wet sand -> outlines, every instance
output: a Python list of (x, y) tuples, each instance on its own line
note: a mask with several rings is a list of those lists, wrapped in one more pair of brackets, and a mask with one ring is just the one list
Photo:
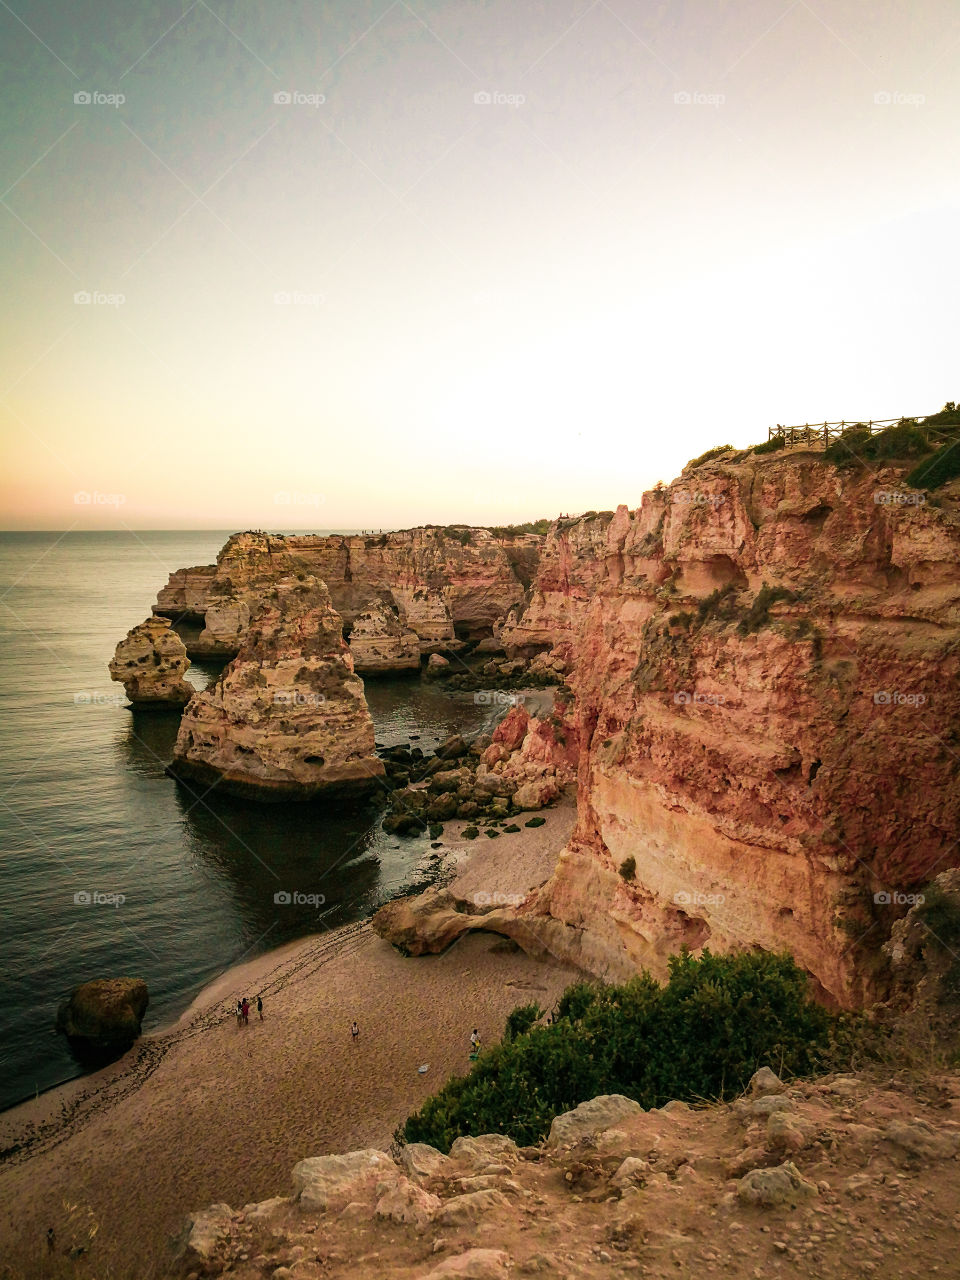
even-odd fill
[[(533, 960), (492, 934), (470, 934), (441, 957), (405, 958), (374, 934), (365, 922), (288, 945), (229, 971), (208, 986), (173, 1028), (142, 1038), (122, 1061), (0, 1115), (0, 1146), (8, 1152), (0, 1171), (0, 1237), (10, 1244), (3, 1257), (17, 1275), (35, 1275), (48, 1225), (57, 1231), (58, 1250), (83, 1241), (94, 1223), (98, 1227), (89, 1258), (108, 1276), (148, 1275), (189, 1211), (222, 1200), (234, 1206), (289, 1192), (291, 1167), (301, 1157), (368, 1146), (388, 1147), (395, 1128), (452, 1074), (467, 1071), (470, 1029), (478, 1027), (486, 1045), (499, 1038), (509, 1010), (532, 999), (548, 1007), (577, 975), (570, 969)], [(546, 825), (494, 840), (460, 841), (461, 824), (449, 823), (445, 843), (461, 851), (460, 883), (471, 891), (520, 895), (549, 876), (574, 823), (575, 809), (569, 803), (545, 812)], [(239, 1029), (233, 1011), (238, 995), (263, 993), (264, 1021), (252, 1010), (249, 1025)], [(358, 1043), (349, 1034), (354, 1018), (362, 1029)]]

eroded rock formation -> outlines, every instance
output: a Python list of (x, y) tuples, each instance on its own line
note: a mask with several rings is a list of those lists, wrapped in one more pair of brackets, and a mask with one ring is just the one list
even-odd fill
[(158, 593), (157, 601), (152, 613), (179, 621), (202, 622), (207, 608), (207, 596), (217, 571), (216, 564), (179, 569), (171, 573), (167, 583)]
[(182, 677), (190, 664), (184, 644), (167, 618), (154, 616), (131, 629), (117, 645), (114, 657), (109, 664), (110, 678), (123, 684), (125, 693), (135, 709), (183, 707), (196, 690)]
[(386, 674), (414, 671), (419, 672), (421, 659), (420, 640), (416, 632), (404, 626), (395, 610), (391, 609), (384, 601), (377, 599), (355, 617), (349, 640), (349, 646), (357, 672), (362, 675), (371, 674)]
[(351, 656), (342, 636), (342, 625), (323, 583), (310, 575), (299, 573), (280, 577), (262, 591), (256, 612), (246, 629), (240, 652), (211, 687), (195, 695), (184, 712), (170, 771), (177, 777), (217, 785), (232, 793), (259, 799), (309, 799), (317, 796), (369, 790), (383, 774), (383, 766), (375, 755), (373, 724), (365, 700), (362, 680), (355, 674)]
[(466, 641), (490, 637), (495, 623), (523, 598), (533, 575), (542, 538), (533, 534), (501, 539), (482, 528), (430, 526), (375, 536), (319, 535), (280, 536), (249, 531), (231, 536), (218, 557), (217, 565), (176, 571), (158, 597), (154, 612), (206, 623), (199, 639), (190, 643), (191, 657), (232, 657), (237, 652), (259, 595), (279, 576), (296, 568), (324, 580), (349, 635), (358, 617), (377, 599), (397, 611), (404, 629), (416, 632), (422, 652), (454, 648)]

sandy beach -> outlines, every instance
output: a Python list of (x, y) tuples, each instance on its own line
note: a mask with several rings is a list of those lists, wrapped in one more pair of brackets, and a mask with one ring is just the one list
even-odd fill
[[(174, 1027), (141, 1039), (123, 1060), (0, 1115), (0, 1231), (11, 1276), (41, 1275), (47, 1227), (57, 1232), (58, 1251), (85, 1242), (96, 1225), (86, 1273), (100, 1277), (147, 1276), (161, 1270), (170, 1239), (190, 1210), (223, 1200), (235, 1207), (289, 1191), (291, 1167), (302, 1157), (369, 1146), (388, 1147), (395, 1128), (452, 1074), (467, 1071), (470, 1029), (478, 1027), (486, 1045), (499, 1038), (509, 1010), (534, 999), (547, 1008), (577, 975), (570, 969), (535, 961), (492, 934), (471, 934), (440, 957), (404, 958), (362, 922), (285, 946), (227, 972), (203, 991)], [(522, 894), (548, 877), (574, 823), (575, 808), (569, 802), (543, 813), (545, 824), (494, 840), (461, 841), (462, 823), (448, 823), (444, 843), (459, 857), (458, 886), (465, 893)], [(237, 996), (263, 994), (264, 1018), (239, 1029), (233, 1011)], [(355, 1018), (362, 1031), (354, 1044), (349, 1028)]]

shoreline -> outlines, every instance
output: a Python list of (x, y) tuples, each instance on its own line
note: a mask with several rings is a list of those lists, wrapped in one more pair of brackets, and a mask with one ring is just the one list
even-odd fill
[[(104, 1264), (120, 1268), (160, 1254), (186, 1214), (219, 1200), (241, 1205), (288, 1191), (291, 1168), (298, 1158), (371, 1146), (387, 1148), (394, 1129), (450, 1076), (468, 1071), (469, 1031), (477, 1025), (486, 1045), (499, 1039), (510, 1010), (535, 998), (546, 1009), (579, 974), (571, 968), (534, 959), (495, 934), (472, 933), (439, 956), (406, 958), (373, 933), (368, 919), (294, 941), (228, 968), (204, 987), (175, 1022), (146, 1034), (118, 1061), (0, 1113), (0, 1145), (8, 1150), (0, 1172), (0, 1234), (14, 1242), (9, 1259), (25, 1268), (50, 1224), (66, 1239), (62, 1204), (80, 1205), (97, 1224), (97, 1257)], [(576, 807), (568, 802), (543, 811), (544, 826), (480, 843), (460, 839), (461, 823), (450, 822), (440, 851), (456, 862), (453, 878), (514, 895), (549, 877), (575, 823)], [(263, 992), (265, 1018), (237, 1028), (233, 1010), (238, 995)], [(353, 1044), (348, 1027), (357, 1018), (361, 1040)], [(149, 1169), (149, 1178), (131, 1180), (130, 1169)]]

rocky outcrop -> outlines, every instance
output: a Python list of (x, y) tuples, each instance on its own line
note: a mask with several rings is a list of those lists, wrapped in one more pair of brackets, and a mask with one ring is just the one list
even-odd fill
[(290, 545), (293, 540), (257, 532), (248, 532), (232, 535), (218, 556), (216, 572), (207, 589), (203, 628), (198, 638), (191, 640), (190, 655), (199, 658), (228, 659), (236, 656), (262, 601), (268, 597), (279, 579), (298, 574), (305, 578), (312, 571)]
[(682, 947), (789, 949), (815, 979), (824, 998), (852, 1007), (878, 994), (884, 980), (874, 954), (898, 912), (897, 895), (912, 892), (934, 872), (959, 861), (960, 785), (956, 725), (960, 719), (960, 527), (956, 496), (945, 490), (938, 503), (890, 503), (877, 496), (903, 490), (902, 469), (841, 470), (811, 452), (710, 462), (645, 495), (640, 509), (555, 524), (528, 607), (500, 631), (508, 652), (549, 646), (568, 661), (580, 747), (578, 828), (547, 887), (519, 909), (550, 950), (596, 973), (622, 978), (642, 967), (664, 975), (669, 956)]
[(421, 660), (420, 640), (418, 634), (402, 624), (396, 611), (381, 600), (375, 600), (355, 618), (350, 634), (349, 646), (357, 674), (390, 674), (414, 671), (419, 673)]
[(114, 978), (89, 981), (74, 988), (68, 999), (59, 1006), (56, 1021), (56, 1029), (84, 1048), (107, 1052), (124, 1050), (139, 1036), (142, 1020), (148, 1004), (147, 984), (140, 979)]
[(190, 665), (184, 643), (165, 617), (152, 617), (130, 630), (124, 640), (118, 643), (114, 657), (109, 664), (110, 678), (123, 684), (125, 693), (135, 709), (181, 708), (188, 702), (195, 690), (182, 676)]
[(655, 1277), (721, 1275), (740, 1280), (778, 1273), (847, 1280), (854, 1274), (887, 1277), (943, 1273), (955, 1238), (954, 1213), (960, 1186), (957, 1158), (960, 1079), (952, 1072), (907, 1080), (832, 1076), (785, 1085), (777, 1132), (787, 1119), (801, 1141), (787, 1157), (764, 1121), (733, 1103), (691, 1108), (677, 1101), (649, 1111), (618, 1095), (593, 1099), (554, 1119), (549, 1140), (535, 1147), (519, 1147), (503, 1133), (458, 1138), (446, 1156), (424, 1143), (401, 1147), (397, 1162), (375, 1149), (303, 1160), (295, 1168), (292, 1194), (237, 1208), (218, 1203), (190, 1216), (180, 1240), (180, 1273), (250, 1280), (383, 1275), (396, 1280), (496, 1280), (510, 1276), (574, 1276), (587, 1280), (623, 1275)]
[(175, 748), (171, 773), (182, 780), (196, 780), (239, 795), (263, 800), (300, 799), (368, 791), (383, 774), (383, 766), (375, 755), (374, 731), (361, 682), (342, 636), (342, 625), (323, 583), (310, 575), (282, 576), (261, 592), (259, 605), (245, 633), (240, 652), (211, 687), (195, 695), (185, 710)]
[(537, 534), (498, 539), (482, 528), (432, 526), (372, 536), (271, 535), (251, 531), (233, 535), (221, 550), (213, 573), (210, 567), (177, 570), (159, 596), (154, 612), (193, 621), (202, 616), (205, 624), (198, 640), (190, 640), (191, 657), (234, 657), (262, 592), (280, 575), (299, 570), (324, 580), (349, 635), (357, 620), (377, 599), (398, 613), (403, 630), (416, 632), (422, 652), (460, 647), (465, 641), (491, 637), (495, 622), (523, 600), (532, 576), (542, 540)]
[(152, 610), (155, 615), (163, 616), (179, 622), (203, 622), (207, 607), (207, 597), (217, 571), (216, 564), (179, 569), (171, 573), (167, 583), (158, 593), (157, 600)]

